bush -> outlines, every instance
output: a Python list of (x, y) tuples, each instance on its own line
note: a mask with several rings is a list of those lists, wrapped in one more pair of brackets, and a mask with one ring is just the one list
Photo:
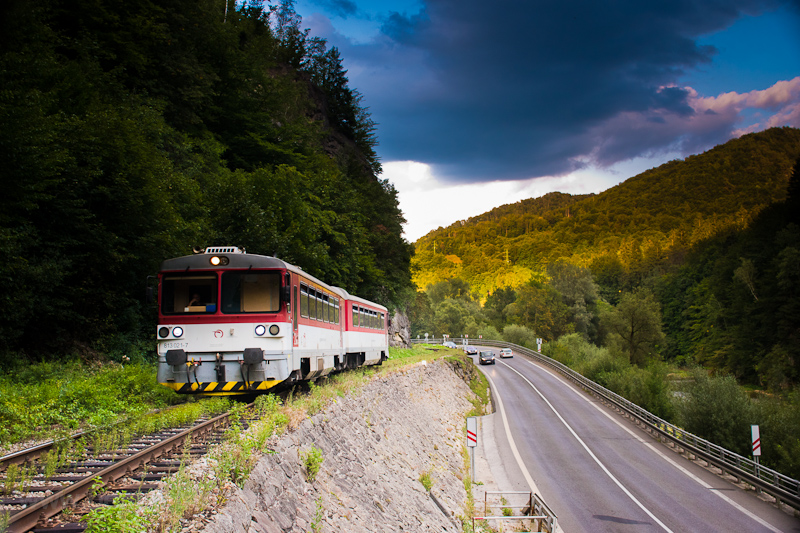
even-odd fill
[(502, 336), (505, 341), (530, 348), (536, 348), (536, 340), (535, 333), (525, 326), (515, 325), (509, 325), (504, 328)]
[(686, 430), (727, 449), (746, 456), (750, 455), (750, 425), (754, 422), (756, 413), (747, 396), (732, 376), (711, 377), (702, 369), (696, 369), (693, 373), (694, 381), (688, 388), (684, 397), (678, 404), (678, 413), (681, 424)]
[(644, 368), (640, 368), (633, 366), (628, 366), (624, 369), (601, 373), (596, 380), (600, 384), (659, 417), (668, 421), (674, 418), (675, 409), (672, 400), (672, 393), (667, 376), (667, 368), (665, 364), (656, 363)]

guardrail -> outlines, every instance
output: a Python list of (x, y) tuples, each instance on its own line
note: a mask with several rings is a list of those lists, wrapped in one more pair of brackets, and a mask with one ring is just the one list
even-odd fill
[[(565, 365), (534, 350), (507, 342), (479, 339), (470, 339), (471, 343), (496, 347), (508, 347), (523, 355), (555, 370), (584, 389), (590, 392), (620, 412), (627, 415), (652, 431), (674, 443), (688, 452), (719, 468), (723, 471), (744, 480), (756, 488), (774, 497), (778, 506), (782, 501), (800, 511), (800, 481), (792, 478), (690, 433), (660, 418), (623, 397), (588, 379)], [(412, 343), (442, 344), (443, 339), (413, 339)], [(460, 345), (465, 339), (447, 339)]]

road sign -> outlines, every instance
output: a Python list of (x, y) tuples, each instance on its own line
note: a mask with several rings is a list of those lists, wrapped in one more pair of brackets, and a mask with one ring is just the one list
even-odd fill
[(476, 417), (467, 417), (467, 443), (468, 447), (477, 447), (477, 421)]
[(751, 438), (752, 446), (752, 455), (757, 457), (761, 455), (761, 446), (759, 425), (751, 425), (751, 432), (752, 440)]

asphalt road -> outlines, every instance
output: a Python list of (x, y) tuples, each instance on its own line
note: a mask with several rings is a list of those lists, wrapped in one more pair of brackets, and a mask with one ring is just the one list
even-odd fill
[(509, 359), (496, 359), (496, 364), (480, 367), (490, 379), (497, 412), (487, 424), (491, 445), (487, 459), (504, 490), (535, 490), (555, 513), (561, 530), (565, 532), (723, 532), (800, 531), (800, 521), (681, 456), (564, 379), (518, 355)]

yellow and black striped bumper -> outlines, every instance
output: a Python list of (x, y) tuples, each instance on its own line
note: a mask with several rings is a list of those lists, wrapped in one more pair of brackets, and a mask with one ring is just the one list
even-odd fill
[(242, 381), (226, 382), (213, 382), (183, 383), (169, 382), (161, 384), (172, 389), (178, 393), (212, 395), (229, 395), (246, 394), (259, 391), (265, 391), (279, 384), (282, 381), (276, 380), (270, 380), (268, 381), (253, 381), (248, 384)]

